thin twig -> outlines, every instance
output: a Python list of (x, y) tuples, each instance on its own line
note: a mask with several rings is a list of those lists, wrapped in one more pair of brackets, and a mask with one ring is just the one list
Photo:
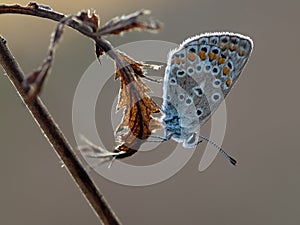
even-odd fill
[[(15, 4), (17, 5), (0, 5), (0, 14), (22, 14), (34, 16), (42, 18), (44, 18), (56, 21), (62, 21), (60, 20), (66, 17), (62, 14), (52, 10), (46, 10), (42, 8), (38, 8), (22, 6)], [(117, 63), (120, 63), (123, 67), (123, 63), (118, 54), (114, 49), (114, 48), (109, 41), (103, 39), (91, 32), (90, 32), (86, 29), (79, 23), (75, 20), (72, 20), (67, 24), (66, 25), (72, 28), (86, 36), (94, 40), (101, 49), (105, 52)]]
[(7, 74), (10, 80), (19, 94), (24, 103), (46, 137), (63, 162), (72, 177), (95, 212), (105, 225), (120, 225), (120, 222), (114, 213), (110, 208), (103, 196), (96, 187), (94, 183), (82, 167), (80, 161), (74, 154), (72, 148), (42, 102), (38, 96), (34, 101), (29, 101), (27, 98), (28, 89), (24, 89), (22, 85), (24, 78), (24, 74), (6, 45), (6, 41), (0, 36), (0, 62)]
[[(97, 34), (89, 31), (77, 21), (72, 19), (65, 25), (72, 28), (86, 36), (94, 40), (98, 48), (101, 48), (116, 64), (118, 68), (127, 68), (126, 63), (120, 56), (118, 51), (114, 49), (110, 42), (103, 38)], [(67, 16), (60, 13), (56, 12), (52, 10), (46, 10), (43, 8), (39, 8), (38, 5), (35, 7), (21, 6), (16, 4), (14, 5), (7, 5), (3, 4), (5, 5), (0, 5), (0, 14), (6, 14), (10, 13), (15, 14), (22, 14), (29, 15), (52, 20), (56, 21), (60, 21)]]
[[(127, 68), (127, 63), (123, 60), (118, 51), (114, 49), (110, 42), (100, 36), (97, 33), (91, 32), (88, 30), (77, 21), (72, 19), (65, 25), (72, 28), (86, 36), (94, 40), (98, 48), (101, 48), (116, 64), (118, 68)], [(8, 13), (17, 14), (22, 14), (29, 15), (52, 20), (56, 21), (60, 21), (67, 16), (52, 10), (47, 10), (41, 7), (37, 4), (31, 4), (36, 7), (21, 6), (17, 4), (13, 5), (7, 5), (3, 4), (5, 5), (0, 5), (0, 14), (10, 14)], [(158, 25), (157, 29), (161, 28)]]
[[(0, 14), (22, 14), (34, 16), (42, 18), (44, 18), (56, 21), (61, 21), (64, 17), (65, 19), (65, 15), (57, 12), (53, 10), (46, 10), (43, 8), (39, 8), (38, 5), (35, 7), (22, 6), (17, 4), (13, 5), (7, 5), (3, 4), (5, 5), (0, 5)], [(109, 41), (108, 41), (100, 37), (99, 34), (95, 33), (89, 31), (77, 21), (76, 20), (72, 20), (67, 24), (66, 25), (72, 28), (86, 36), (94, 40), (99, 48), (100, 48), (110, 56), (112, 60), (113, 60), (118, 64), (120, 68), (124, 68), (125, 65), (121, 57), (119, 56), (118, 51), (116, 51)], [(159, 29), (159, 27), (156, 28)]]

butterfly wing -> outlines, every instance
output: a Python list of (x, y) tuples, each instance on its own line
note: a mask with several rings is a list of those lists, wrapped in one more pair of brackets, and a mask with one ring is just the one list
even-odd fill
[(163, 119), (166, 129), (166, 135), (180, 142), (184, 141), (184, 147), (194, 147), (198, 142), (196, 133), (215, 111), (230, 91), (241, 73), (251, 53), (253, 46), (252, 39), (239, 34), (229, 33), (209, 33), (190, 38), (184, 42), (176, 49), (170, 52), (164, 79), (164, 90), (162, 110), (166, 114)]

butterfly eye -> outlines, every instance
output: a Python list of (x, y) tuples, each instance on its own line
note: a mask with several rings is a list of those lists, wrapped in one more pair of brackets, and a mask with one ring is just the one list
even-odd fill
[(198, 138), (197, 133), (193, 133), (191, 136), (186, 139), (186, 143), (183, 143), (187, 146), (192, 146), (190, 147), (195, 146), (196, 146), (198, 142)]

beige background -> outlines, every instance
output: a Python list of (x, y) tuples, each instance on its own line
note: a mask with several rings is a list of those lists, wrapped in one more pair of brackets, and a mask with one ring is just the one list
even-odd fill
[[(198, 172), (198, 166), (204, 147), (199, 146), (191, 161), (177, 174), (163, 183), (146, 187), (128, 187), (113, 183), (92, 172), (91, 174), (109, 202), (124, 224), (138, 225), (169, 224), (175, 225), (186, 224), (212, 224), (251, 225), (249, 224), (295, 225), (300, 223), (299, 196), (300, 181), (299, 174), (300, 141), (299, 129), (300, 121), (299, 92), (300, 79), (299, 72), (299, 4), (292, 0), (279, 1), (243, 0), (161, 1), (159, 0), (143, 1), (100, 0), (90, 1), (43, 1), (54, 9), (67, 14), (74, 13), (82, 9), (94, 8), (101, 16), (102, 21), (106, 21), (110, 18), (142, 8), (152, 9), (153, 16), (164, 22), (164, 29), (157, 34), (135, 32), (109, 39), (116, 46), (129, 42), (147, 39), (155, 39), (179, 43), (189, 36), (208, 31), (231, 31), (243, 33), (252, 37), (255, 44), (253, 55), (237, 85), (227, 99), (228, 123), (223, 147), (238, 159), (239, 165), (234, 169), (220, 155), (204, 173)], [(1, 70), (0, 83), (0, 134), (1, 146), (0, 169), (0, 224), (45, 224), (99, 224), (98, 220), (55, 154), (41, 133), (9, 82)], [(93, 43), (76, 32), (68, 29), (65, 34), (57, 53), (52, 73), (42, 94), (42, 98), (74, 147), (75, 144), (72, 128), (71, 110), (74, 92), (81, 75), (94, 59)], [(8, 41), (9, 46), (27, 74), (39, 65), (45, 56), (54, 22), (22, 15), (0, 15), (0, 25), (1, 33)], [(98, 122), (99, 132), (113, 146), (113, 133), (103, 132), (101, 121), (107, 121), (108, 114), (102, 115), (99, 109)], [(150, 164), (154, 156), (147, 158), (147, 151), (136, 155), (132, 161), (138, 164)], [(28, 1), (18, 1), (24, 5)], [(16, 3), (8, 0), (5, 3)]]

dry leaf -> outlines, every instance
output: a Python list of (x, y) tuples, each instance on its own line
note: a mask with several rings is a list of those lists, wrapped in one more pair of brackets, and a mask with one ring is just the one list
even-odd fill
[(89, 10), (87, 12), (85, 11), (80, 12), (76, 17), (78, 19), (86, 25), (92, 28), (93, 32), (94, 32), (98, 29), (99, 25), (99, 18), (97, 14), (95, 14), (95, 11)]
[(103, 26), (97, 33), (99, 36), (113, 34), (120, 34), (125, 31), (138, 30), (143, 30), (156, 31), (160, 29), (162, 25), (161, 22), (155, 20), (141, 21), (138, 20), (140, 16), (150, 14), (150, 12), (151, 11), (142, 9), (142, 10), (137, 11), (128, 15), (119, 17), (116, 17), (112, 19)]
[(70, 18), (66, 17), (61, 21), (57, 24), (56, 28), (52, 34), (48, 52), (47, 56), (44, 60), (41, 66), (37, 69), (30, 75), (26, 79), (23, 84), (26, 89), (29, 85), (33, 85), (33, 89), (29, 92), (29, 100), (33, 100), (40, 92), (42, 88), (44, 82), (51, 69), (54, 58), (54, 55), (57, 45), (62, 37), (63, 31), (65, 24)]
[(117, 110), (124, 108), (124, 111), (122, 121), (116, 131), (117, 140), (120, 144), (116, 147), (115, 151), (111, 152), (91, 144), (91, 142), (85, 140), (87, 144), (90, 148), (85, 146), (80, 148), (86, 152), (89, 150), (89, 155), (85, 155), (92, 157), (107, 159), (118, 158), (124, 158), (132, 155), (137, 152), (142, 143), (146, 141), (154, 130), (161, 128), (161, 123), (153, 117), (153, 114), (161, 112), (156, 103), (147, 94), (152, 90), (140, 79), (145, 76), (144, 64), (140, 62), (137, 62), (123, 53), (118, 52), (120, 58), (123, 63), (122, 65), (116, 64), (116, 71), (115, 78), (120, 79), (121, 83), (117, 108)]
[[(135, 61), (123, 53), (120, 53), (120, 56), (126, 63), (124, 67), (120, 68), (116, 65), (116, 78), (121, 78), (121, 86), (119, 96), (119, 100), (118, 104), (117, 109), (125, 108), (123, 116), (122, 122), (117, 129), (116, 134), (121, 133), (120, 140), (123, 143), (116, 148), (122, 151), (129, 151), (129, 149), (133, 149), (137, 150), (140, 146), (149, 136), (152, 132), (151, 129), (155, 128), (156, 129), (160, 127), (158, 121), (153, 123), (153, 121), (157, 121), (151, 116), (155, 113), (161, 112), (159, 108), (153, 100), (149, 97), (147, 93), (151, 91), (148, 86), (143, 83), (140, 77), (145, 77), (144, 73), (143, 64)], [(151, 120), (153, 124), (150, 126)], [(126, 133), (122, 132), (124, 129)]]

